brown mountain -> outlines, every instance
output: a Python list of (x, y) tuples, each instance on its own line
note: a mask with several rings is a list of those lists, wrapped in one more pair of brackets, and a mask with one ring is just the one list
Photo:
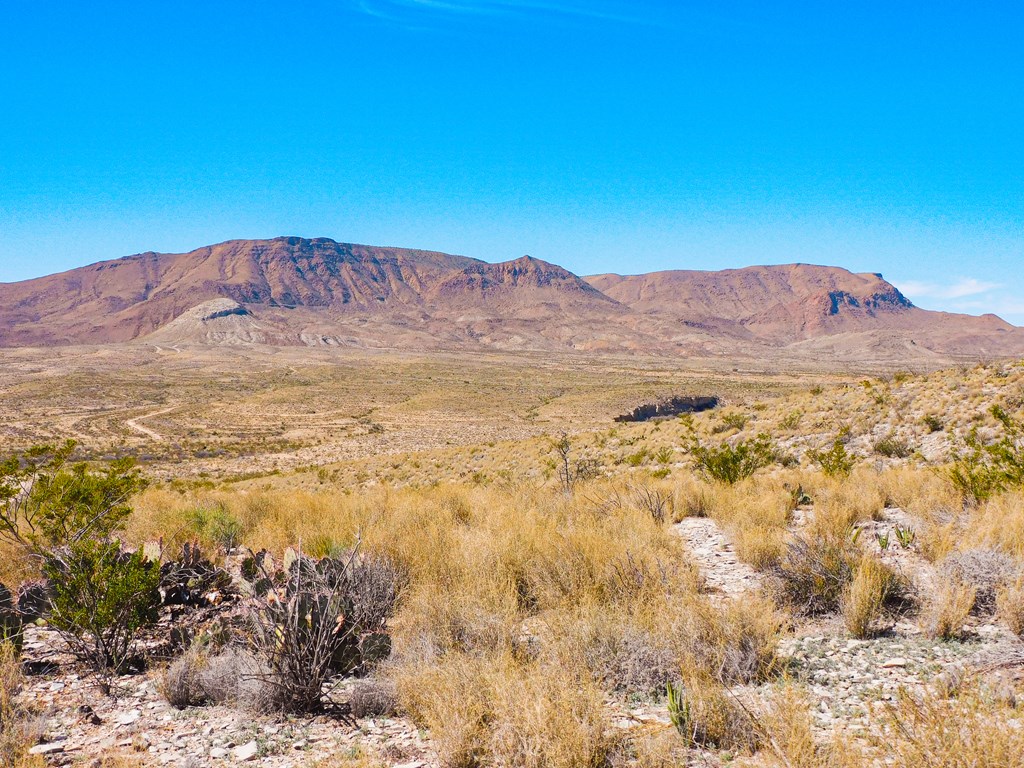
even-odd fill
[(582, 278), (554, 264), (527, 257), (497, 264), (435, 252), (344, 244), (328, 239), (279, 238), (261, 241), (235, 240), (181, 254), (143, 253), (21, 283), (0, 284), (0, 347), (139, 341), (158, 344), (292, 344), (420, 348), (566, 349), (673, 354), (709, 354), (829, 356), (854, 360), (926, 359), (962, 355), (1024, 355), (1024, 332), (992, 316), (976, 317), (929, 312), (915, 307), (879, 275), (799, 264), (713, 272), (677, 271), (630, 276), (604, 275)]

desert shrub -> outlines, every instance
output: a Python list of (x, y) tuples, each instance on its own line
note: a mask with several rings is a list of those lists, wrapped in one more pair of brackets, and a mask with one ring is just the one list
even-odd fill
[(1024, 639), (1024, 581), (1017, 581), (1016, 583), (1002, 587), (997, 593), (997, 615), (1007, 626), (1011, 632)]
[(595, 608), (554, 620), (551, 628), (552, 642), (546, 643), (552, 665), (583, 662), (594, 681), (609, 692), (648, 699), (661, 695), (667, 682), (675, 679), (679, 674), (680, 659), (667, 637), (644, 626), (633, 617), (623, 613), (611, 613)]
[(770, 465), (775, 459), (776, 451), (769, 437), (763, 434), (751, 440), (740, 440), (733, 444), (723, 443), (718, 446), (704, 446), (695, 435), (691, 442), (690, 451), (697, 469), (705, 478), (727, 484), (733, 484), (752, 475), (759, 469)]
[(217, 504), (209, 506), (198, 506), (188, 513), (185, 521), (189, 531), (193, 537), (206, 544), (227, 552), (238, 546), (241, 542), (243, 530), (241, 523), (222, 505)]
[(874, 442), (872, 446), (875, 453), (888, 458), (906, 458), (912, 454), (913, 449), (909, 442), (891, 433)]
[(993, 406), (989, 411), (1002, 427), (1002, 438), (992, 442), (984, 442), (975, 427), (952, 449), (952, 464), (947, 471), (949, 479), (967, 503), (977, 504), (1008, 488), (1024, 485), (1024, 424), (1013, 418), (998, 406)]
[(29, 750), (41, 734), (41, 727), (19, 701), (18, 696), (23, 685), (24, 679), (17, 649), (9, 643), (0, 643), (0, 765), (16, 768), (42, 768), (46, 764), (43, 757), (30, 755)]
[(742, 431), (750, 421), (750, 417), (742, 412), (734, 411), (721, 414), (721, 423), (713, 428), (713, 432), (718, 433), (733, 430)]
[(958, 639), (962, 635), (963, 627), (974, 605), (976, 591), (974, 587), (960, 582), (947, 582), (939, 586), (932, 595), (921, 617), (922, 629), (929, 637), (946, 640)]
[(923, 424), (930, 434), (932, 434), (943, 431), (945, 428), (945, 423), (937, 414), (927, 414), (922, 419)]
[(1021, 573), (1021, 567), (1014, 559), (1004, 553), (988, 549), (972, 549), (967, 551), (951, 553), (938, 566), (939, 576), (943, 581), (967, 585), (975, 590), (975, 598), (971, 610), (978, 613), (989, 615), (995, 611), (997, 591), (1018, 579)]
[(370, 677), (356, 682), (353, 686), (349, 696), (349, 703), (352, 715), (358, 718), (387, 717), (393, 715), (397, 709), (397, 691), (393, 682), (383, 678)]
[(14, 596), (6, 586), (0, 583), (0, 644), (11, 644), (19, 653), (22, 646), (24, 617), (15, 602)]
[(663, 446), (655, 453), (654, 457), (657, 463), (663, 465), (670, 464), (675, 454), (675, 449), (670, 446)]
[(443, 765), (455, 768), (471, 768), (482, 765), (522, 766), (532, 768), (595, 768), (606, 765), (621, 739), (611, 727), (599, 691), (587, 680), (576, 675), (572, 669), (519, 662), (507, 654), (481, 656), (454, 654), (423, 667), (399, 668), (396, 673), (400, 701), (415, 723), (428, 729)]
[(193, 646), (169, 665), (162, 675), (158, 683), (159, 691), (171, 706), (180, 709), (201, 705), (207, 702), (209, 697), (202, 685), (200, 677), (208, 661), (203, 649), (198, 646)]
[(873, 635), (876, 623), (887, 611), (907, 602), (910, 591), (907, 580), (884, 563), (875, 557), (865, 556), (860, 561), (853, 579), (844, 591), (841, 605), (844, 621), (848, 632), (855, 638), (866, 638)]
[(886, 705), (882, 712), (878, 730), (872, 737), (875, 754), (883, 764), (897, 768), (917, 768), (921, 766), (941, 766), (951, 768), (1000, 768), (1019, 765), (1024, 749), (1024, 731), (1019, 724), (1019, 710), (1010, 705), (986, 696), (974, 685), (963, 690), (954, 698), (946, 698), (933, 694), (915, 696), (905, 689), (898, 692), (894, 702)]
[(139, 553), (126, 553), (114, 536), (132, 512), (128, 499), (146, 484), (130, 460), (113, 461), (100, 471), (90, 471), (84, 464), (68, 465), (76, 444), (70, 441), (59, 447), (40, 446), (0, 463), (0, 537), (22, 548), (22, 554), (38, 559), (53, 588), (50, 624), (58, 630), (76, 653), (91, 664), (106, 689), (111, 676), (120, 673), (129, 662), (138, 630), (154, 622), (159, 604), (159, 569)]
[(283, 711), (312, 712), (321, 708), (325, 685), (334, 678), (365, 671), (391, 653), (391, 637), (386, 631), (387, 621), (394, 609), (401, 580), (398, 570), (387, 560), (365, 557), (355, 549), (345, 558), (326, 558), (316, 561), (299, 553), (286, 571), (273, 572), (254, 562), (256, 580), (252, 587), (255, 594), (249, 606), (250, 641), (253, 652), (266, 666), (265, 682), (277, 690), (276, 700)]
[[(570, 495), (577, 485), (582, 482), (596, 477), (599, 473), (599, 466), (595, 459), (584, 457), (574, 457), (574, 449), (568, 434), (563, 432), (557, 440), (552, 441), (552, 449), (555, 455), (555, 469), (563, 491)], [(637, 463), (641, 463), (646, 454), (646, 452)]]
[(758, 745), (757, 732), (750, 716), (728, 693), (720, 683), (711, 678), (692, 674), (682, 685), (670, 685), (667, 690), (669, 716), (673, 725), (688, 745), (730, 751), (751, 751)]
[(804, 415), (803, 411), (798, 409), (792, 411), (778, 423), (780, 427), (785, 430), (792, 431), (797, 429)]
[(158, 564), (148, 561), (141, 552), (125, 552), (117, 541), (99, 541), (84, 537), (66, 547), (48, 552), (43, 569), (53, 585), (53, 605), (49, 618), (50, 625), (58, 631), (76, 654), (88, 661), (106, 688), (111, 676), (120, 674), (133, 659), (136, 639), (140, 630), (155, 623), (158, 618), (160, 573)]
[(204, 659), (198, 667), (198, 687), (203, 697), (214, 703), (238, 707), (255, 712), (268, 712), (282, 709), (282, 699), (279, 689), (268, 681), (271, 671), (261, 660), (251, 653), (236, 647), (228, 646)]
[(633, 505), (640, 510), (650, 515), (654, 521), (660, 524), (674, 516), (673, 499), (672, 495), (660, 489), (647, 485), (639, 485), (630, 487), (630, 493)]
[(774, 588), (781, 602), (803, 615), (818, 615), (833, 612), (839, 609), (847, 586), (852, 580), (860, 557), (859, 551), (853, 542), (849, 531), (811, 538), (798, 535), (789, 540), (782, 558), (768, 571), (773, 578)]
[(82, 539), (105, 539), (121, 528), (132, 511), (127, 501), (146, 485), (131, 459), (112, 462), (99, 472), (90, 471), (84, 464), (67, 465), (76, 444), (70, 441), (59, 447), (39, 446), (0, 463), (0, 537), (20, 544), (37, 553), (66, 546)]
[(820, 467), (821, 471), (828, 477), (844, 477), (850, 474), (855, 464), (856, 459), (848, 452), (842, 439), (838, 437), (827, 450), (811, 450), (807, 452), (808, 458)]

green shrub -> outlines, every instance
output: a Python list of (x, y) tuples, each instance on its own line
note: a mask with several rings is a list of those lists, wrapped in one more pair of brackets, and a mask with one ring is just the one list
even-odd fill
[(934, 414), (929, 414), (923, 417), (922, 422), (930, 434), (943, 431), (945, 427), (943, 420), (938, 416)]
[(109, 688), (109, 677), (122, 673), (132, 658), (135, 642), (140, 630), (155, 623), (158, 619), (160, 574), (159, 565), (146, 559), (141, 552), (128, 553), (115, 541), (99, 541), (85, 537), (63, 548), (47, 553), (43, 571), (53, 584), (53, 606), (48, 621), (66, 640), (74, 652), (88, 662), (99, 676), (103, 686)]
[(990, 412), (1002, 426), (1003, 435), (999, 440), (989, 443), (983, 442), (975, 426), (962, 440), (962, 445), (955, 447), (952, 453), (953, 463), (946, 474), (967, 503), (976, 504), (1004, 490), (1024, 484), (1024, 425), (1011, 417), (999, 406), (993, 406)]
[(911, 455), (913, 449), (907, 441), (899, 438), (895, 434), (890, 434), (878, 440), (873, 445), (873, 449), (875, 453), (890, 458), (905, 458)]
[(825, 475), (832, 477), (843, 477), (849, 475), (855, 463), (855, 457), (848, 452), (842, 439), (838, 437), (827, 451), (811, 450), (807, 454), (811, 461), (817, 464)]
[(59, 447), (39, 446), (0, 462), (0, 538), (40, 551), (62, 546), (87, 537), (103, 539), (120, 529), (131, 512), (128, 500), (146, 485), (131, 458), (112, 462), (100, 471), (90, 471), (85, 464), (67, 465), (77, 444), (69, 441)]
[(187, 516), (187, 523), (198, 538), (225, 551), (229, 551), (239, 545), (242, 533), (241, 523), (231, 515), (225, 507), (218, 505), (210, 508), (198, 507), (190, 511)]
[(695, 435), (691, 444), (690, 451), (697, 469), (705, 478), (729, 484), (733, 484), (752, 475), (759, 469), (769, 465), (775, 461), (776, 451), (772, 442), (767, 435), (762, 434), (751, 440), (741, 440), (733, 444), (723, 443), (718, 446), (703, 446)]

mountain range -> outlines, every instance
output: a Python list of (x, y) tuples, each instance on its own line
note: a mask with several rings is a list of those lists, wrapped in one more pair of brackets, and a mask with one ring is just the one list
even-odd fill
[(142, 253), (23, 282), (0, 284), (0, 347), (119, 343), (323, 345), (407, 349), (567, 350), (688, 356), (739, 355), (870, 361), (941, 362), (950, 358), (1024, 356), (1024, 332), (993, 315), (971, 316), (929, 311), (916, 307), (878, 273), (855, 274), (841, 268), (798, 264), (717, 271), (668, 271), (634, 275), (607, 274), (582, 277), (556, 265), (527, 256), (498, 264), (438, 252), (346, 244), (323, 238), (280, 237), (268, 240), (235, 240), (179, 254)]

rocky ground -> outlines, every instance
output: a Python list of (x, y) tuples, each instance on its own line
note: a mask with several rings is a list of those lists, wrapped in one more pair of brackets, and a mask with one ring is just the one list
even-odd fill
[[(95, 679), (66, 652), (56, 633), (44, 627), (28, 627), (24, 646), (28, 683), (21, 696), (38, 715), (39, 744), (32, 750), (53, 765), (101, 765), (110, 754), (134, 757), (143, 765), (207, 767), (245, 763), (283, 768), (314, 765), (323, 760), (371, 754), (394, 768), (432, 768), (438, 764), (428, 736), (401, 717), (356, 720), (343, 714), (309, 717), (259, 716), (225, 707), (174, 709), (161, 696), (159, 671), (120, 678), (115, 697), (100, 695)], [(850, 640), (839, 618), (799, 622), (781, 644), (789, 678), (799, 683), (809, 697), (815, 721), (823, 735), (840, 728), (853, 737), (870, 729), (874, 710), (894, 698), (901, 687), (918, 692), (929, 686), (954, 684), (963, 674), (998, 665), (989, 662), (1023, 654), (1020, 642), (990, 618), (974, 617), (963, 641), (942, 641), (927, 638), (915, 620), (902, 618), (872, 640)], [(740, 599), (763, 587), (761, 576), (737, 558), (726, 534), (710, 518), (688, 518), (674, 528), (686, 542), (711, 592), (723, 600)], [(662, 705), (626, 706), (611, 701), (616, 728), (669, 728), (668, 710)], [(930, 585), (936, 577), (930, 564), (912, 547), (893, 546), (879, 554), (920, 585)], [(985, 672), (1010, 695), (1020, 687), (1021, 665)], [(870, 535), (907, 523), (907, 517), (898, 510), (886, 510), (881, 520), (871, 524)], [(755, 703), (770, 687), (737, 689), (736, 693)]]

